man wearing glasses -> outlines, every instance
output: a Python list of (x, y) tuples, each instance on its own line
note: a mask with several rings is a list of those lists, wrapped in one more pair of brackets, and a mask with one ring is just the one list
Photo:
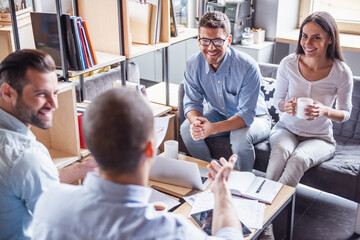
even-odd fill
[[(260, 90), (261, 82), (261, 75), (257, 63), (249, 56), (230, 47), (232, 36), (230, 32), (230, 23), (228, 17), (224, 14), (216, 11), (207, 13), (200, 19), (198, 30), (198, 41), (201, 53), (196, 54), (188, 60), (185, 72), (184, 97), (184, 112), (187, 118), (181, 126), (180, 130), (182, 138), (190, 154), (194, 157), (208, 161), (212, 160), (209, 149), (204, 140), (204, 138), (223, 135), (230, 135), (231, 151), (239, 156), (235, 169), (243, 171), (251, 171), (255, 160), (255, 156), (253, 144), (265, 140), (269, 135), (271, 124), (265, 103), (263, 94)], [(208, 107), (204, 109), (203, 102), (205, 98)]]

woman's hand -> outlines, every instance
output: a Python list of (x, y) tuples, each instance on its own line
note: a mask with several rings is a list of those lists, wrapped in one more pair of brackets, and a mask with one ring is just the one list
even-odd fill
[(305, 108), (305, 115), (310, 117), (306, 120), (312, 121), (310, 120), (314, 120), (317, 118), (324, 116), (328, 116), (329, 108), (318, 101), (315, 100), (313, 104), (307, 106), (309, 107)]
[(293, 98), (289, 100), (284, 103), (284, 112), (285, 112), (292, 115), (293, 117), (296, 113), (296, 107), (297, 101), (296, 103), (296, 98)]

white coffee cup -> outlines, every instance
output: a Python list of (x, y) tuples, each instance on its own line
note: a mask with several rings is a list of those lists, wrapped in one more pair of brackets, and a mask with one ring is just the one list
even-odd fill
[(168, 140), (164, 142), (164, 147), (165, 157), (175, 159), (179, 158), (178, 157), (178, 142), (175, 140)]
[(166, 212), (168, 211), (168, 207), (167, 207), (166, 203), (159, 201), (155, 202), (152, 203), (153, 206), (157, 212)]
[(297, 99), (296, 112), (296, 117), (300, 118), (301, 119), (308, 119), (309, 117), (310, 116), (306, 116), (305, 108), (307, 108), (307, 105), (313, 104), (313, 99), (304, 97), (302, 97)]

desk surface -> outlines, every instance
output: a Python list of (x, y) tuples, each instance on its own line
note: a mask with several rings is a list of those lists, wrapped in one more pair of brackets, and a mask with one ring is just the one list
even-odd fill
[[(295, 192), (295, 188), (288, 186), (284, 185), (276, 197), (271, 205), (267, 204), (265, 210), (264, 214), (263, 225), (268, 222), (270, 218), (276, 214), (278, 214), (283, 205), (286, 204), (289, 199), (293, 196)], [(176, 186), (168, 184), (151, 181), (149, 181), (149, 186), (157, 186), (164, 189), (168, 189), (170, 194), (181, 197), (181, 196), (194, 194), (197, 191), (190, 189)], [(191, 206), (185, 202), (178, 208), (173, 212), (183, 215), (191, 220), (189, 216), (191, 210)], [(206, 167), (208, 163), (207, 162), (190, 157), (179, 154), (178, 159), (195, 162), (201, 167)], [(254, 229), (250, 229), (252, 230), (252, 234), (244, 239), (251, 239), (258, 231)], [(210, 185), (207, 189), (210, 189)]]
[[(360, 35), (348, 34), (340, 33), (340, 44), (342, 48), (343, 51), (360, 52), (360, 43), (359, 45), (360, 39)], [(291, 44), (297, 44), (298, 39), (299, 35), (299, 29), (295, 29), (291, 31), (284, 34), (282, 34), (276, 37), (276, 42)]]
[[(146, 89), (149, 101), (165, 105), (166, 103), (166, 93), (165, 89), (166, 85), (164, 81), (160, 83), (156, 84)], [(173, 109), (177, 109), (178, 107), (178, 92), (179, 84), (169, 83), (169, 104)]]

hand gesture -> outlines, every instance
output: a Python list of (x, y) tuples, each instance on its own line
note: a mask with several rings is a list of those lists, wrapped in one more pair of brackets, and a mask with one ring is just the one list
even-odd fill
[(229, 194), (229, 190), (227, 186), (227, 182), (231, 172), (237, 159), (237, 155), (233, 154), (227, 162), (224, 158), (220, 158), (221, 166), (215, 161), (212, 161), (208, 166), (209, 171), (213, 173), (208, 173), (208, 177), (213, 181), (213, 184), (211, 189), (215, 196), (220, 196), (223, 194)]
[(213, 123), (212, 123), (207, 119), (203, 117), (196, 117), (196, 120), (200, 122), (200, 127), (201, 127), (203, 131), (203, 135), (202, 135), (201, 139), (205, 139), (206, 138), (212, 134), (213, 134)]
[(229, 161), (225, 161), (227, 160), (223, 157), (219, 159), (221, 164), (221, 165), (216, 161), (215, 160), (211, 161), (211, 163), (207, 165), (207, 167), (209, 171), (207, 174), (208, 178), (212, 181), (214, 181), (218, 173), (225, 165), (229, 165), (230, 164), (232, 170), (237, 160), (237, 156), (238, 155), (234, 154), (229, 158)]

